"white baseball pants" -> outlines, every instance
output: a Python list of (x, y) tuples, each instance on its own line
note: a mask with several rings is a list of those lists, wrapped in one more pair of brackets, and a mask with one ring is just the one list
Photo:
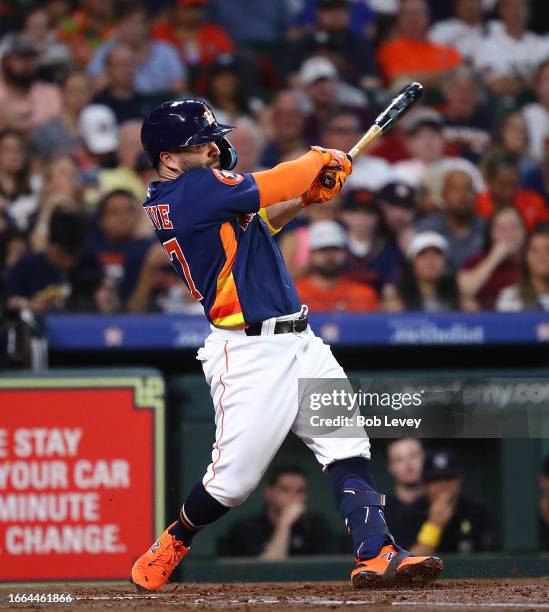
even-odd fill
[(206, 490), (223, 505), (230, 507), (242, 503), (256, 487), (290, 430), (300, 437), (314, 453), (320, 464), (324, 467), (337, 460), (355, 456), (370, 457), (370, 444), (367, 436), (347, 437), (310, 437), (300, 430), (298, 419), (298, 378), (345, 378), (345, 373), (332, 354), (329, 347), (308, 328), (305, 332), (247, 337), (243, 330), (225, 330), (212, 327), (212, 332), (196, 356), (202, 363), (206, 379), (210, 387), (215, 411), (216, 437), (213, 445), (212, 460), (203, 479)]

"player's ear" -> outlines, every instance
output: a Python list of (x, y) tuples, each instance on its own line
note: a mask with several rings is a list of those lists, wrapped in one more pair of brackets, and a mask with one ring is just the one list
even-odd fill
[(160, 161), (170, 170), (175, 172), (179, 171), (179, 166), (177, 158), (175, 154), (171, 152), (166, 151), (162, 151), (159, 155)]

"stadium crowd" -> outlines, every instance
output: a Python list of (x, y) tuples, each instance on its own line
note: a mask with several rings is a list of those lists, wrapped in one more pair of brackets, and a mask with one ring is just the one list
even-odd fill
[(355, 161), (353, 172), (339, 197), (328, 204), (310, 206), (276, 236), (303, 301), (313, 310), (383, 311), (512, 310), (549, 308), (549, 17), (544, 0), (268, 0), (175, 0), (144, 3), (120, 0), (0, 0), (0, 302), (7, 311), (29, 306), (36, 314), (54, 310), (101, 312), (201, 312), (201, 305), (194, 301), (171, 268), (140, 205), (154, 176), (140, 145), (140, 124), (146, 113), (162, 100), (193, 96), (208, 99), (219, 121), (238, 126), (230, 139), (239, 152), (238, 172), (254, 171), (302, 155), (312, 143), (348, 151), (383, 106), (407, 81), (420, 80), (427, 90), (421, 106), (408, 115), (395, 130)]

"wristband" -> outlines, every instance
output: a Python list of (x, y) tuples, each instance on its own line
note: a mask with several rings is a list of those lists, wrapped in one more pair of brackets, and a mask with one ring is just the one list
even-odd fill
[(422, 526), (418, 534), (417, 539), (418, 543), (432, 548), (436, 548), (439, 545), (442, 534), (442, 528), (432, 522), (426, 521)]
[(260, 208), (259, 213), (258, 213), (261, 218), (264, 222), (272, 235), (274, 235), (278, 233), (282, 228), (276, 228), (270, 223), (267, 212), (266, 208)]

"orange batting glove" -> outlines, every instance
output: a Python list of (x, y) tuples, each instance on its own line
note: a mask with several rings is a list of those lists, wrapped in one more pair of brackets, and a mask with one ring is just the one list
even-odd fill
[[(352, 160), (348, 155), (341, 151), (334, 149), (325, 149), (314, 145), (311, 149), (319, 152), (323, 155), (324, 161), (324, 165), (320, 173), (310, 187), (302, 196), (301, 201), (301, 205), (305, 207), (313, 203), (320, 203), (328, 201), (336, 197), (341, 190), (345, 182), (347, 177), (352, 171)], [(320, 179), (329, 175), (329, 185)]]

